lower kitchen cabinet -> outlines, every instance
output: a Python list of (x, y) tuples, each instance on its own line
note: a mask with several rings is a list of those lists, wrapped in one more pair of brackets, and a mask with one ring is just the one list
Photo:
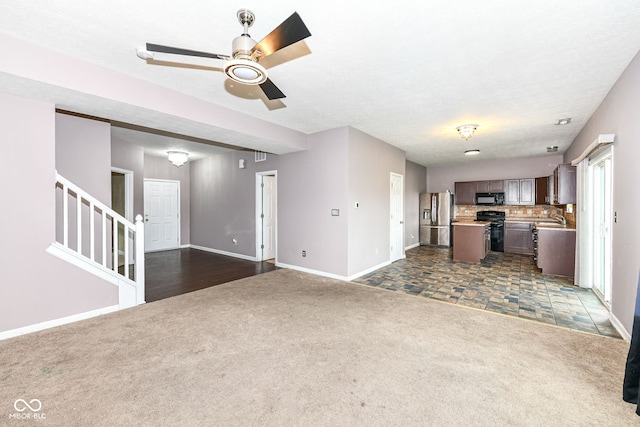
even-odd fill
[(491, 242), (490, 238), (491, 234), (490, 227), (490, 223), (486, 222), (463, 222), (459, 223), (454, 223), (453, 240), (453, 260), (458, 261), (477, 263), (483, 260), (491, 249)]
[(533, 224), (530, 222), (512, 222), (506, 221), (504, 228), (504, 252), (509, 253), (527, 254), (530, 255), (534, 253), (534, 248), (532, 236), (532, 228)]
[(575, 267), (575, 255), (576, 233), (576, 229), (558, 228), (537, 228), (537, 266), (541, 269), (543, 274), (548, 274), (574, 277)]

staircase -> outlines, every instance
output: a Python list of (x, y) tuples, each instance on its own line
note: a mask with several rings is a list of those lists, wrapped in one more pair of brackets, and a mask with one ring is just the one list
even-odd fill
[(56, 240), (47, 251), (117, 286), (119, 291), (119, 310), (145, 303), (144, 250), (144, 223), (141, 215), (137, 215), (135, 224), (131, 222), (60, 175), (56, 173)]

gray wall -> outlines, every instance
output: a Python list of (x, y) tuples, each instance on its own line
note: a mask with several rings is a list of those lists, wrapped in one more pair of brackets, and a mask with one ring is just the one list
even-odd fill
[[(190, 206), (191, 244), (227, 252), (253, 257), (255, 256), (255, 180), (256, 164), (254, 160), (254, 153), (241, 151), (228, 153), (191, 162), (191, 185)], [(241, 158), (245, 160), (246, 169), (239, 169), (238, 162)], [(234, 238), (238, 244), (232, 243)]]
[(56, 152), (55, 159), (57, 172), (106, 205), (111, 207), (111, 148), (110, 123), (62, 114), (56, 114)]
[(488, 160), (454, 165), (432, 166), (427, 167), (427, 192), (440, 192), (448, 190), (454, 193), (454, 183), (460, 181), (467, 181), (500, 179), (531, 178), (549, 176), (558, 164), (563, 163), (562, 153), (538, 157), (502, 160)]
[(617, 214), (617, 222), (612, 225), (612, 291), (611, 306), (613, 315), (622, 323), (628, 332), (632, 330), (635, 302), (640, 266), (640, 227), (637, 216), (640, 211), (640, 200), (638, 186), (640, 182), (640, 169), (637, 164), (640, 157), (640, 130), (638, 123), (640, 112), (640, 57), (636, 56), (614, 86), (566, 152), (564, 158), (567, 163), (578, 157), (590, 143), (594, 141), (600, 134), (615, 133), (613, 169), (613, 209)]
[[(391, 172), (402, 175), (405, 179), (405, 156), (403, 151), (369, 135), (352, 128), (348, 128), (348, 203), (348, 277), (382, 264), (390, 259), (390, 176)], [(355, 207), (355, 202), (359, 203), (359, 208)]]
[[(309, 135), (309, 150), (285, 155), (279, 157), (278, 172), (278, 262), (303, 268), (344, 276), (348, 274), (348, 128), (340, 128)], [(331, 216), (331, 209), (339, 209), (340, 216)], [(302, 250), (306, 250), (307, 256), (302, 258)]]
[[(4, 241), (0, 248), (0, 269), (2, 276), (2, 285), (0, 289), (0, 332), (36, 324), (118, 304), (117, 288), (47, 253), (47, 249), (55, 239), (55, 196), (54, 189), (56, 149), (56, 125), (58, 121), (54, 105), (29, 100), (8, 95), (0, 94), (0, 133), (11, 158), (26, 160), (6, 163), (0, 170), (0, 176), (5, 184), (5, 200), (11, 200), (12, 209), (0, 209), (0, 221), (7, 226), (3, 231)], [(83, 133), (93, 125), (85, 127), (83, 122), (62, 119), (63, 127), (79, 124), (78, 132)], [(81, 187), (92, 187), (97, 183), (91, 180), (85, 182), (83, 173), (78, 173), (75, 177)], [(61, 168), (74, 175), (72, 168), (60, 164)], [(104, 197), (102, 185), (98, 184), (95, 190)], [(97, 151), (101, 152), (104, 148), (99, 142)], [(109, 176), (108, 169), (103, 175)], [(95, 141), (87, 143), (93, 146)], [(26, 161), (30, 167), (25, 168)]]
[(427, 170), (425, 167), (406, 160), (405, 193), (405, 247), (409, 247), (419, 243), (419, 194), (426, 192), (427, 174)]
[[(405, 159), (402, 151), (357, 130), (345, 127), (309, 135), (309, 150), (280, 156), (268, 155), (266, 161), (255, 163), (252, 152), (235, 152), (193, 162), (191, 166), (191, 244), (248, 256), (255, 257), (256, 172), (277, 171), (277, 263), (347, 277), (385, 262), (389, 259), (389, 191), (390, 171), (405, 175)], [(424, 168), (416, 167), (409, 190), (418, 193), (420, 185), (413, 182), (420, 179), (424, 188)], [(246, 169), (238, 169), (238, 159), (246, 159)], [(339, 209), (340, 216), (331, 216), (331, 209)], [(416, 217), (415, 236), (418, 229)], [(355, 202), (361, 205), (355, 209)], [(301, 256), (304, 249), (306, 257)]]
[(180, 193), (180, 245), (186, 245), (191, 242), (190, 237), (191, 233), (190, 228), (190, 193), (191, 181), (190, 176), (191, 162), (189, 161), (179, 168), (170, 163), (166, 157), (160, 157), (144, 155), (144, 179), (151, 179), (179, 181)]

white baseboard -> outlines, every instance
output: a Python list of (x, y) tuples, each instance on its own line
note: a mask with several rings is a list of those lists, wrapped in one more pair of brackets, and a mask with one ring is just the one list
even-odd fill
[(415, 248), (420, 246), (420, 244), (421, 243), (417, 242), (414, 244), (410, 245), (406, 247), (405, 246), (405, 251), (411, 249)]
[(610, 321), (614, 327), (622, 337), (624, 339), (628, 341), (630, 341), (631, 337), (630, 333), (629, 333), (616, 316), (611, 313), (610, 314)]
[(236, 253), (229, 252), (211, 248), (190, 244), (188, 247), (209, 252), (227, 256), (243, 259), (256, 262), (258, 258), (254, 257)]
[[(377, 270), (391, 264), (391, 261), (386, 261), (376, 266), (374, 266), (361, 272), (357, 273), (353, 275), (349, 276), (348, 280), (351, 281)], [(402, 258), (406, 258), (405, 257), (404, 253)]]
[(348, 277), (311, 269), (294, 265), (284, 264), (285, 263), (276, 262), (276, 267), (284, 268), (303, 272), (329, 278), (345, 281), (349, 281)]
[(276, 262), (277, 267), (290, 269), (325, 277), (331, 278), (344, 281), (351, 281), (370, 273), (378, 269), (386, 266), (392, 263), (389, 261), (385, 261), (385, 262), (373, 267), (350, 276), (344, 276), (326, 272), (293, 265)]
[(0, 340), (11, 338), (38, 331), (75, 322), (78, 321), (87, 319), (101, 315), (111, 313), (119, 310), (119, 305), (115, 305), (81, 313), (80, 313), (69, 316), (40, 323), (2, 332), (0, 332)]

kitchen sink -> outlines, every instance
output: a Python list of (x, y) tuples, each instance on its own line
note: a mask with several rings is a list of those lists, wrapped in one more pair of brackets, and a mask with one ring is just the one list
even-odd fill
[(556, 222), (535, 222), (535, 226), (538, 227), (542, 227), (561, 228), (566, 228), (566, 225), (561, 224)]

